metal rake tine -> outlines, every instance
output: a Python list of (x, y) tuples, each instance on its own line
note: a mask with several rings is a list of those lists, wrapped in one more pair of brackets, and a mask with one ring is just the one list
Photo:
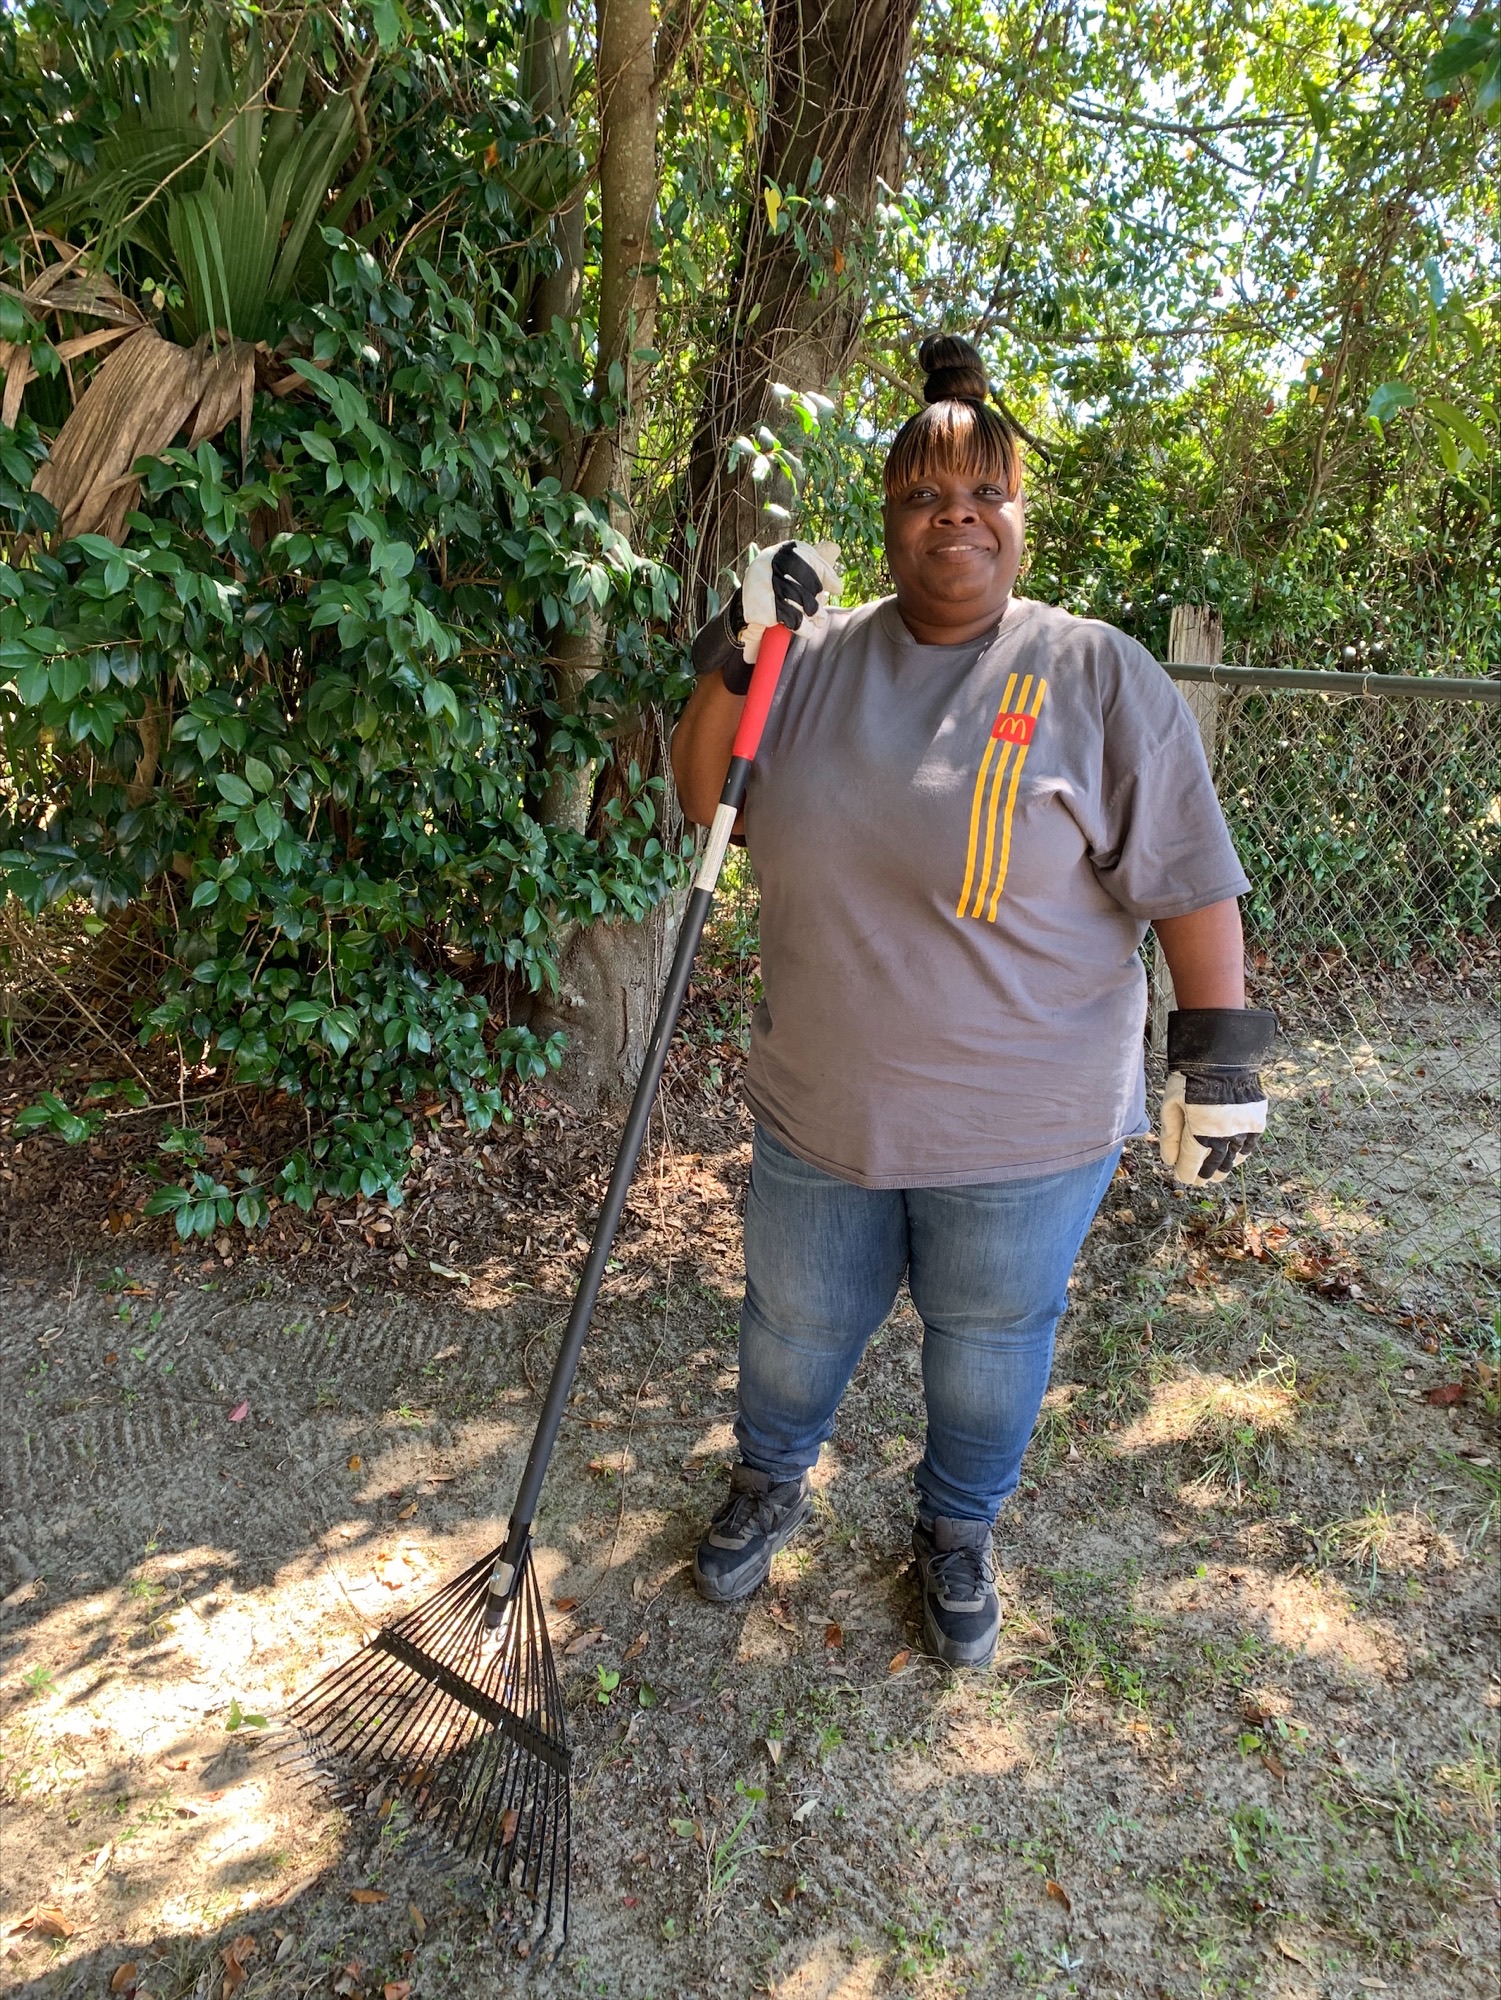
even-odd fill
[(493, 1757), (475, 1770), (456, 1819), (455, 1840), (471, 1853), (477, 1840), (481, 1843), (480, 1865), (494, 1869), (493, 1855), (497, 1836), (503, 1841), (505, 1816), (519, 1796), (518, 1786), (524, 1786), (526, 1770), (530, 1760), (523, 1746), (499, 1736), (493, 1739)]
[(338, 1676), (328, 1688), (319, 1714), (307, 1718), (303, 1726), (316, 1736), (330, 1757), (367, 1763), (391, 1726), (401, 1720), (400, 1692), (392, 1686), (393, 1676), (401, 1671), (399, 1661), (375, 1651), (373, 1645), (351, 1662), (348, 1677)]
[[(350, 1680), (341, 1683), (341, 1669), (331, 1677), (332, 1685), (321, 1683), (305, 1698), (309, 1705), (322, 1693), (321, 1707), (327, 1710), (334, 1695), (347, 1713), (333, 1727), (326, 1721), (312, 1723), (333, 1756), (353, 1755), (364, 1764), (386, 1755), (400, 1761), (401, 1743), (416, 1721), (447, 1698), (434, 1686), (424, 1692), (415, 1717), (409, 1708), (415, 1671), (396, 1655), (381, 1649), (379, 1634), (348, 1664)], [(461, 1626), (467, 1608), (464, 1595), (471, 1596), (478, 1565), (458, 1581), (472, 1587), (462, 1595), (451, 1586), (389, 1629), (406, 1637), (403, 1627), (421, 1620), (428, 1643), (418, 1649), (435, 1655), (454, 1630)], [(408, 1676), (406, 1684), (389, 1690), (384, 1706), (390, 1709), (373, 1736), (365, 1736), (371, 1719), (349, 1711), (352, 1703), (381, 1693), (393, 1676)], [(440, 1602), (443, 1613), (429, 1635), (425, 1628), (425, 1621)], [(388, 1741), (393, 1724), (401, 1733)]]
[(454, 1802), (450, 1820), (450, 1843), (492, 1870), (490, 1829), (503, 1823), (503, 1806), (498, 1820), (491, 1808), (497, 1781), (504, 1785), (508, 1775), (523, 1760), (517, 1746), (492, 1739), (465, 1775), (462, 1792)]
[(291, 1723), (306, 1735), (315, 1737), (328, 1755), (336, 1757), (345, 1754), (348, 1744), (370, 1725), (369, 1708), (378, 1704), (383, 1676), (376, 1669), (376, 1662), (363, 1651), (317, 1685), (292, 1712)]
[[(482, 1595), (500, 1551), (496, 1551), (482, 1558), (394, 1622), (391, 1629), (411, 1637), (407, 1629), (441, 1611), (445, 1612), (455, 1600), (466, 1598), (472, 1592), (478, 1596)], [(476, 1583), (481, 1589), (475, 1591)]]
[[(538, 1912), (533, 1934), (539, 1943), (553, 1928), (553, 1913), (556, 1906), (559, 1862), (561, 1857), (564, 1878), (563, 1897), (563, 1929), (566, 1933), (569, 1818), (568, 1781), (560, 1774), (553, 1774), (553, 1784), (558, 1796), (552, 1803), (547, 1821), (548, 1835), (546, 1840), (547, 1866), (545, 1901), (543, 1894), (541, 1860), (539, 1854), (535, 1892)], [(554, 1948), (554, 1956), (562, 1941), (561, 1936)]]
[(467, 1711), (455, 1717), (453, 1700), (440, 1687), (431, 1687), (424, 1702), (413, 1717), (411, 1727), (403, 1740), (402, 1760), (416, 1768), (429, 1767), (435, 1771), (442, 1765), (463, 1754), (466, 1747), (481, 1731), (482, 1719)]
[(468, 1852), (473, 1835), (465, 1829), (488, 1790), (485, 1772), (492, 1763), (515, 1749), (493, 1730), (488, 1735), (470, 1740), (459, 1757), (452, 1790), (445, 1793), (442, 1805), (435, 1814), (436, 1829), (447, 1844)]
[[(457, 1752), (481, 1727), (481, 1719), (467, 1710), (456, 1712), (452, 1694), (439, 1683), (425, 1681), (421, 1696), (409, 1709), (402, 1732), (392, 1744), (389, 1753), (408, 1763), (435, 1762)], [(462, 1674), (463, 1658), (457, 1663), (445, 1661), (452, 1671)], [(441, 1657), (435, 1647), (431, 1649), (432, 1657)], [(407, 1671), (415, 1676), (417, 1670), (408, 1667)]]
[(511, 1869), (514, 1874), (519, 1868), (520, 1886), (527, 1893), (540, 1894), (545, 1853), (551, 1850), (554, 1871), (559, 1821), (559, 1807), (567, 1792), (567, 1776), (548, 1765), (540, 1765), (529, 1771), (512, 1852)]
[[(524, 1811), (529, 1777), (534, 1763), (519, 1746), (512, 1746), (512, 1753), (494, 1773), (475, 1817), (474, 1836), (483, 1842), (479, 1859), (483, 1867), (508, 1879), (513, 1869), (516, 1849), (524, 1838)], [(516, 1815), (516, 1822), (507, 1840), (505, 1822), (512, 1810)], [(500, 1796), (495, 1798), (496, 1782), (501, 1784)]]

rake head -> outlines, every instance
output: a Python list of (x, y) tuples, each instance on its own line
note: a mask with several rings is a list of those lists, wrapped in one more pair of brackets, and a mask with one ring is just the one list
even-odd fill
[(417, 1827), (436, 1844), (469, 1858), (515, 1894), (524, 1929), (518, 1950), (555, 1955), (566, 1937), (569, 1905), (570, 1793), (565, 1719), (541, 1594), (527, 1549), (495, 1624), (497, 1602), (490, 1585), (501, 1551), (487, 1556), (374, 1638), (295, 1701), (286, 1718), (301, 1739), (301, 1758), (329, 1781), (345, 1805), (404, 1800)]

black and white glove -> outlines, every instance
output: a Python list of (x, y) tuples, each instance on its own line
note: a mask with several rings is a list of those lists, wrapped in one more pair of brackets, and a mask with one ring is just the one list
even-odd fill
[(1197, 1184), (1220, 1181), (1254, 1149), (1256, 1136), (1265, 1129), (1268, 1107), (1256, 1066), (1270, 1053), (1277, 1026), (1275, 1014), (1265, 1009), (1203, 1008), (1170, 1012), (1167, 1027), (1168, 1075), (1161, 1112), (1159, 1142), (1161, 1157), (1180, 1183)]
[(806, 617), (817, 618), (842, 591), (838, 546), (831, 542), (811, 544), (788, 541), (756, 557), (747, 570), (745, 579), (719, 615), (694, 637), (693, 662), (696, 674), (720, 670), (727, 690), (741, 696), (747, 692), (763, 633), (771, 624), (780, 623), (795, 632)]

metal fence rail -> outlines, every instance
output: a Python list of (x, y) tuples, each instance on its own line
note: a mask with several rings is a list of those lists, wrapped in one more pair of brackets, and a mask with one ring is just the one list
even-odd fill
[(1439, 1298), (1494, 1296), (1496, 1286), (1501, 1046), (1496, 1007), (1501, 919), (1501, 682), (1173, 665), (1212, 744), (1216, 784), (1252, 887), (1244, 907), (1252, 1000), (1277, 1008), (1283, 1032), (1270, 1081), (1274, 1127), (1247, 1183), (1258, 1208), (1312, 1214), (1356, 1263), (1382, 1268), (1419, 1310)]
[(1359, 674), (1310, 670), (1271, 670), (1218, 663), (1170, 662), (1165, 669), (1175, 680), (1225, 687), (1256, 687), (1266, 690), (1315, 691), (1343, 696), (1364, 695), (1379, 699), (1455, 700), (1495, 704), (1501, 703), (1501, 681), (1473, 677), (1401, 676), (1367, 672)]

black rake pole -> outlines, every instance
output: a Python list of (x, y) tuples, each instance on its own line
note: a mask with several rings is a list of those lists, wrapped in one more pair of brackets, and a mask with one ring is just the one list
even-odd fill
[(518, 1897), (518, 1954), (557, 1953), (568, 1933), (571, 1830), (570, 1761), (563, 1702), (530, 1548), (535, 1511), (645, 1135), (696, 954), (790, 640), (786, 627), (773, 626), (763, 635), (724, 786), (690, 892), (661, 1003), (503, 1543), (389, 1627), (295, 1700), (286, 1716), (307, 1762), (333, 1781), (345, 1803), (373, 1809), (402, 1799), (414, 1822), (444, 1848), (465, 1854)]

